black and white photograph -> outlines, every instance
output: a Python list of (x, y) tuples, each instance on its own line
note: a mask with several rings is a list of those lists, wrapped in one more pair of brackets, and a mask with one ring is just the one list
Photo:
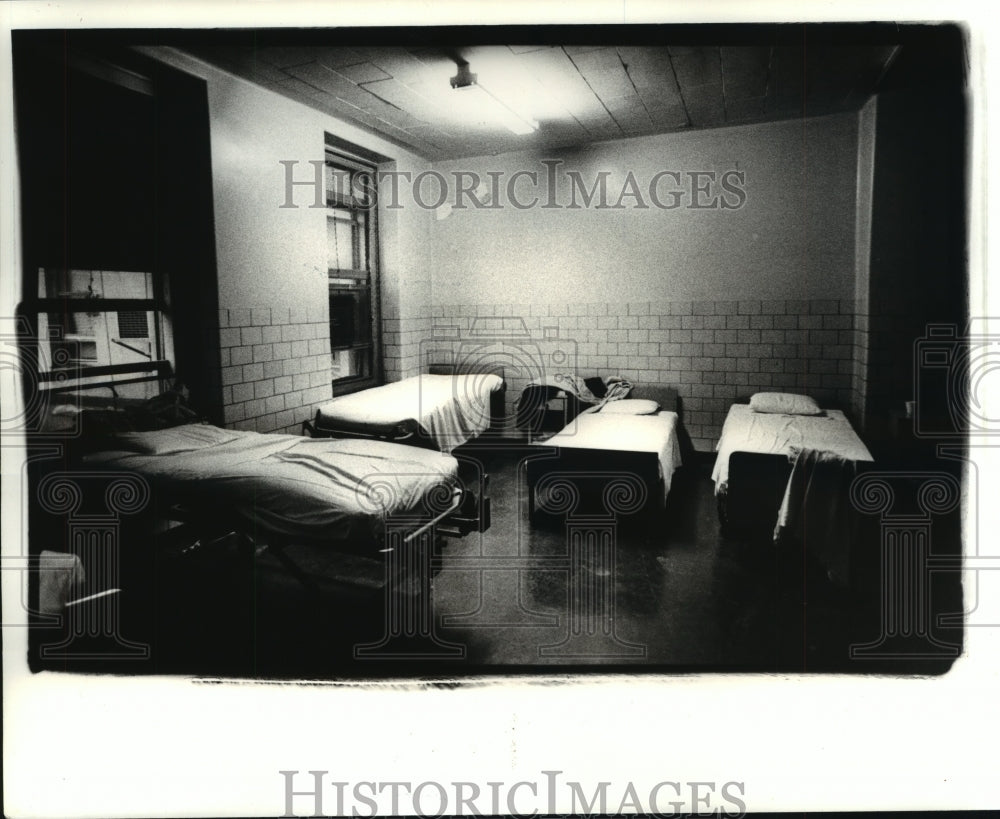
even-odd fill
[[(13, 815), (404, 815), (710, 813), (739, 816), (749, 811), (982, 807), (988, 766), (957, 729), (997, 717), (986, 705), (1000, 612), (989, 486), (999, 356), (987, 285), (985, 30), (962, 19), (752, 17), (696, 20), (621, 13), (527, 18), (379, 3), (343, 16), (320, 4), (293, 4), (287, 20), (268, 2), (227, 22), (206, 3), (146, 18), (97, 3), (92, 17), (6, 6), (2, 195), (5, 784)], [(887, 756), (903, 759), (907, 777), (875, 781)], [(839, 732), (847, 751), (833, 761), (825, 735)], [(159, 766), (177, 779), (147, 785)]]

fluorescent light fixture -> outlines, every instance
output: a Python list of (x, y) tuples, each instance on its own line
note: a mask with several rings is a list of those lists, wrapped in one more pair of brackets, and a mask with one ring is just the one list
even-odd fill
[(451, 87), (460, 93), (463, 105), (468, 106), (470, 115), (487, 122), (491, 121), (500, 123), (517, 135), (525, 135), (536, 131), (539, 126), (537, 121), (520, 115), (478, 83), (476, 74), (470, 73), (468, 63), (459, 65), (457, 75), (451, 78)]

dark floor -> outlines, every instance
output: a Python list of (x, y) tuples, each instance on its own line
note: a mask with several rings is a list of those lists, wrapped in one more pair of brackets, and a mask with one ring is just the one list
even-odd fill
[[(615, 520), (581, 517), (599, 510), (583, 508), (571, 519), (528, 522), (519, 462), (529, 450), (513, 448), (479, 455), (491, 474), (492, 527), (484, 534), (446, 541), (431, 557), (434, 574), (430, 593), (386, 587), (380, 561), (300, 547), (287, 549), (293, 570), (269, 548), (240, 546), (234, 537), (201, 549), (184, 550), (185, 543), (158, 545), (144, 570), (151, 592), (125, 586), (116, 613), (121, 640), (101, 649), (105, 657), (48, 660), (44, 666), (92, 670), (253, 677), (361, 678), (578, 671), (826, 671), (874, 673), (939, 673), (949, 667), (951, 655), (904, 661), (851, 659), (849, 646), (878, 640), (882, 629), (877, 584), (850, 593), (832, 586), (818, 569), (770, 546), (720, 537), (709, 460), (693, 458), (675, 476), (666, 511)], [(148, 646), (148, 657), (122, 658), (137, 650), (121, 646), (122, 641)], [(78, 638), (55, 655), (79, 653), (85, 642)], [(961, 642), (961, 628), (943, 635), (947, 642)], [(59, 641), (54, 631), (40, 632), (46, 642)], [(579, 539), (571, 550), (570, 525)], [(304, 586), (295, 571), (309, 577)]]

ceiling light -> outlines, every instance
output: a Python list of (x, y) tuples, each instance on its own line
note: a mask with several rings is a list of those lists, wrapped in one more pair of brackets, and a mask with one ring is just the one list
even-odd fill
[(483, 120), (499, 122), (514, 133), (520, 135), (530, 134), (538, 129), (539, 125), (537, 121), (520, 115), (478, 83), (478, 76), (470, 71), (468, 63), (458, 64), (458, 72), (450, 81), (452, 88), (460, 92), (463, 104), (468, 105), (472, 115)]

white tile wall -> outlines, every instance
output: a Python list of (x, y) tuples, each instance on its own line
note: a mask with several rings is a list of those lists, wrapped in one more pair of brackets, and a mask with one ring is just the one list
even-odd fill
[[(563, 338), (572, 343), (578, 375), (619, 375), (635, 382), (666, 384), (677, 388), (682, 402), (684, 424), (696, 448), (707, 451), (714, 447), (728, 408), (734, 400), (760, 390), (807, 392), (821, 402), (851, 410), (858, 402), (854, 376), (861, 352), (855, 330), (855, 304), (853, 300), (753, 300), (604, 303), (438, 305), (432, 309), (431, 330), (439, 336), (468, 334), (474, 322), (480, 331), (492, 316), (499, 324), (505, 316), (521, 321), (533, 338)], [(514, 402), (523, 385), (508, 378), (508, 403)]]
[(329, 329), (325, 312), (318, 309), (285, 309), (262, 307), (220, 309), (221, 380), (223, 403), (223, 419), (226, 426), (262, 432), (300, 432), (302, 422), (312, 417), (317, 406), (331, 397)]

